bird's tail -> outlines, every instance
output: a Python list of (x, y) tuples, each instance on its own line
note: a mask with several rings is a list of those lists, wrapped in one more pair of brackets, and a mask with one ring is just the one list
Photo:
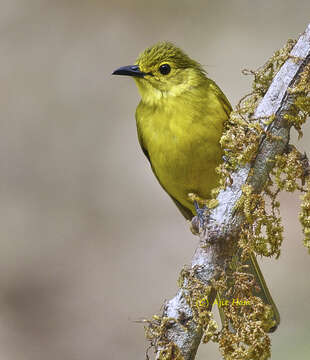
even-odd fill
[[(272, 310), (273, 314), (274, 325), (270, 328), (269, 328), (268, 332), (274, 332), (277, 328), (280, 322), (280, 315), (278, 310), (272, 298), (262, 273), (257, 262), (255, 255), (251, 252), (250, 258), (244, 263), (249, 266), (247, 272), (251, 274), (255, 277), (255, 281), (259, 288), (258, 292), (255, 293), (255, 295), (261, 298), (265, 304), (270, 306)], [(219, 305), (219, 311), (222, 322), (223, 325), (225, 320), (225, 315), (222, 308)], [(220, 294), (217, 295), (220, 297)]]

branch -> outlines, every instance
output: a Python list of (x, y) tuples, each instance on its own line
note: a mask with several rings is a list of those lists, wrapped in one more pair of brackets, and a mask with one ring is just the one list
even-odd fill
[[(276, 155), (283, 153), (289, 141), (291, 125), (284, 119), (297, 95), (289, 90), (296, 84), (305, 66), (310, 63), (310, 24), (301, 36), (291, 52), (291, 56), (283, 65), (273, 80), (268, 90), (254, 113), (254, 117), (271, 136), (263, 135), (256, 158), (253, 164), (248, 164), (236, 171), (231, 176), (233, 180), (232, 184), (218, 194), (219, 205), (211, 212), (208, 227), (208, 235), (201, 236), (200, 244), (196, 250), (192, 260), (191, 267), (196, 277), (207, 286), (211, 286), (211, 281), (217, 278), (221, 272), (225, 271), (237, 247), (238, 237), (233, 234), (238, 234), (245, 219), (242, 213), (234, 211), (236, 205), (242, 194), (242, 185), (250, 184), (254, 192), (259, 193), (263, 188), (273, 167)], [(171, 344), (175, 344), (180, 351), (179, 356), (172, 355), (166, 359), (177, 359), (194, 360), (202, 335), (202, 327), (195, 322), (193, 312), (187, 300), (189, 295), (186, 282), (178, 291), (175, 297), (165, 304), (162, 317), (168, 319), (174, 319), (165, 329), (164, 338)], [(167, 352), (163, 345), (157, 342), (156, 355), (157, 359), (163, 358), (163, 350)], [(211, 291), (208, 304), (212, 304), (216, 295), (215, 291)], [(274, 121), (268, 125), (263, 121), (274, 115)], [(279, 138), (279, 141), (275, 141), (275, 136)], [(212, 305), (208, 305), (210, 311)]]

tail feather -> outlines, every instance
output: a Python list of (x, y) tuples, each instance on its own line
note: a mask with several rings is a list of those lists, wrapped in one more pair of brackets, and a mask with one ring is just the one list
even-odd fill
[(257, 261), (256, 256), (252, 253), (247, 264), (248, 266), (249, 264), (249, 272), (255, 276), (256, 282), (259, 286), (260, 289), (257, 295), (258, 296), (262, 299), (265, 304), (270, 305), (273, 311), (273, 317), (275, 322), (275, 326), (270, 329), (269, 332), (271, 332), (275, 331), (280, 323), (280, 315), (278, 310), (271, 296), (271, 295), (264, 278)]
[[(249, 266), (248, 272), (253, 275), (254, 275), (256, 283), (259, 287), (259, 291), (255, 295), (261, 298), (266, 305), (270, 305), (272, 309), (273, 313), (273, 319), (275, 323), (273, 327), (268, 330), (268, 332), (274, 332), (277, 328), (280, 323), (280, 315), (278, 310), (272, 298), (264, 278), (262, 273), (257, 262), (255, 255), (252, 253), (248, 260), (245, 264)], [(225, 321), (225, 315), (221, 307), (218, 307), (221, 320), (223, 325)], [(218, 304), (219, 302), (220, 294), (217, 294)], [(231, 324), (228, 325), (232, 328)]]

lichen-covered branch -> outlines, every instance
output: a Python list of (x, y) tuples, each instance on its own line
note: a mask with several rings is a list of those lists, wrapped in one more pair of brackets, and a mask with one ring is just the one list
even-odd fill
[[(215, 326), (210, 314), (211, 307), (216, 295), (216, 291), (221, 284), (216, 283), (226, 271), (239, 246), (238, 241), (245, 222), (251, 222), (251, 204), (246, 205), (243, 197), (246, 191), (257, 194), (267, 187), (271, 173), (280, 156), (286, 152), (292, 125), (300, 132), (300, 124), (296, 120), (302, 110), (296, 101), (302, 95), (301, 103), (307, 104), (307, 93), (298, 87), (306, 75), (306, 83), (310, 83), (310, 24), (296, 43), (290, 43), (290, 51), (285, 55), (276, 57), (264, 67), (264, 72), (259, 81), (254, 81), (255, 87), (251, 100), (245, 103), (248, 107), (246, 116), (242, 113), (242, 109), (238, 108), (231, 118), (233, 123), (233, 116), (239, 116), (246, 124), (250, 117), (249, 132), (245, 133), (245, 141), (252, 136), (258, 138), (248, 148), (252, 148), (248, 155), (243, 151), (243, 160), (239, 161), (241, 152), (235, 151), (239, 159), (235, 164), (233, 156), (231, 161), (234, 165), (234, 170), (230, 173), (228, 181), (222, 183), (222, 187), (217, 196), (218, 205), (209, 213), (206, 226), (200, 237), (200, 244), (195, 253), (190, 267), (182, 272), (180, 282), (180, 288), (176, 296), (165, 304), (162, 316), (154, 317), (149, 323), (147, 329), (147, 335), (155, 349), (157, 359), (180, 359), (191, 360), (195, 358), (197, 349), (203, 336), (205, 342), (215, 334)], [(275, 68), (271, 66), (276, 60), (278, 64)], [(227, 139), (222, 139), (225, 147)], [(255, 75), (260, 76), (258, 71)]]

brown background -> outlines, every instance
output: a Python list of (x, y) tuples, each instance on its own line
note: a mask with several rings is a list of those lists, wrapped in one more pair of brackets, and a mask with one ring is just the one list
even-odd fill
[[(0, 224), (1, 234), (0, 269), (0, 358), (8, 360), (56, 360), (143, 359), (145, 345), (142, 325), (133, 321), (159, 312), (163, 299), (169, 299), (177, 291), (176, 279), (183, 264), (189, 263), (197, 242), (173, 204), (157, 183), (138, 145), (133, 114), (139, 98), (132, 79), (111, 77), (114, 68), (132, 63), (141, 50), (159, 40), (172, 40), (205, 66), (209, 74), (221, 87), (233, 104), (250, 89), (250, 78), (240, 74), (241, 68), (255, 69), (289, 38), (296, 38), (310, 21), (310, 0), (212, 1), (159, 0), (155, 1), (3, 0), (0, 6), (0, 93), (1, 121), (0, 144)], [(298, 220), (299, 194), (281, 196), (285, 234), (282, 255), (278, 261), (264, 259), (261, 264), (282, 316), (281, 327), (272, 337), (273, 359), (306, 359), (310, 356), (309, 333), (310, 329), (309, 294), (309, 257), (302, 245), (302, 235)], [(216, 346), (211, 344), (199, 348), (198, 359), (221, 359)], [(310, 152), (308, 123), (299, 148)]]

